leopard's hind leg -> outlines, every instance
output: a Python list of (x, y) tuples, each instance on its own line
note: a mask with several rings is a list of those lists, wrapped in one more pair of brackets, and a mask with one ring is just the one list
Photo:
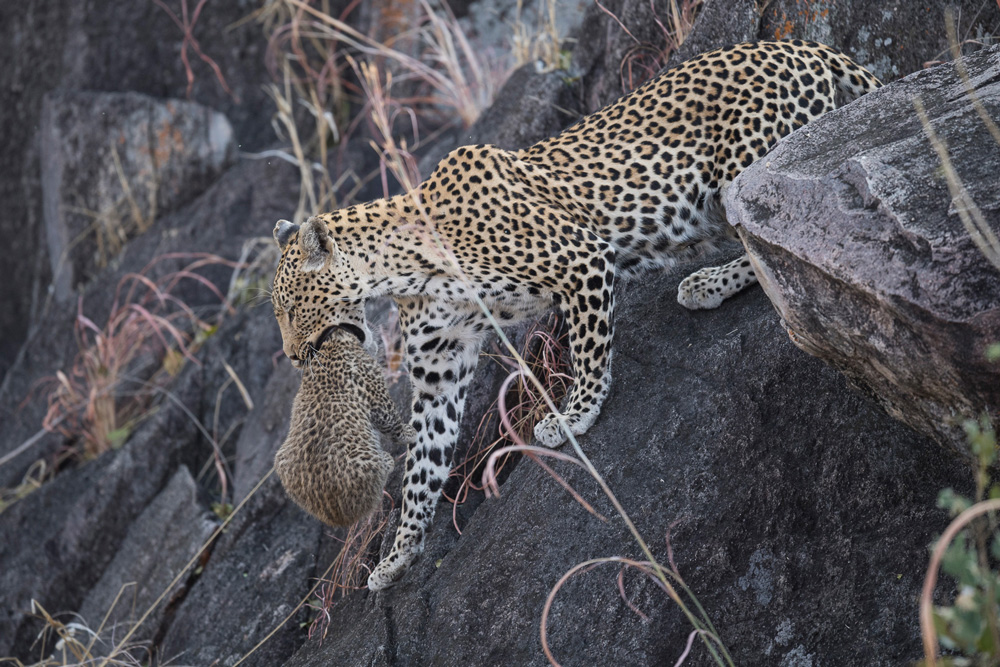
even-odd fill
[(475, 307), (424, 299), (400, 301), (400, 320), (404, 337), (413, 395), (412, 424), (417, 433), (416, 441), (408, 447), (404, 473), (402, 510), (392, 549), (368, 577), (368, 588), (374, 591), (385, 589), (397, 581), (423, 550), (426, 531), (430, 526), (442, 487), (450, 472), (468, 386), (478, 361), (480, 346), (491, 329), (485, 315)]

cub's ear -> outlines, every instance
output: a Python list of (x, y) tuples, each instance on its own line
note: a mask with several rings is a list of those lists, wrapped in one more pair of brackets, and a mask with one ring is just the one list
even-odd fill
[(338, 264), (340, 256), (339, 250), (326, 225), (322, 220), (314, 216), (305, 222), (300, 231), (299, 238), (299, 245), (304, 255), (304, 259), (301, 267), (304, 272), (317, 272), (326, 268), (331, 263)]
[(292, 234), (299, 230), (299, 226), (292, 223), (286, 220), (279, 220), (276, 224), (273, 231), (273, 236), (279, 247), (282, 251), (286, 247)]

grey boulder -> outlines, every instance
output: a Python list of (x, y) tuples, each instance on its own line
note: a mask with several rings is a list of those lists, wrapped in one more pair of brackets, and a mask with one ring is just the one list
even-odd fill
[[(970, 101), (970, 94), (951, 63), (918, 73), (880, 89), (794, 133), (737, 178), (726, 196), (726, 212), (746, 245), (762, 284), (797, 345), (834, 366), (875, 396), (890, 414), (961, 452), (967, 451), (961, 419), (1000, 412), (1000, 367), (985, 356), (989, 345), (1000, 341), (1000, 273), (973, 242), (960, 219), (936, 154), (915, 111), (914, 99), (922, 99), (934, 130), (947, 146), (958, 174), (995, 235), (1000, 229), (1000, 150)], [(970, 87), (990, 116), (1000, 117), (1000, 49), (992, 48), (966, 58)]]
[(199, 104), (180, 100), (160, 100), (137, 93), (110, 93), (58, 91), (44, 97), (40, 132), (43, 212), (49, 254), (57, 298), (65, 298), (75, 286), (86, 281), (113, 258), (128, 239), (148, 228), (157, 216), (173, 211), (205, 190), (234, 161), (236, 153), (232, 127), (224, 115)]

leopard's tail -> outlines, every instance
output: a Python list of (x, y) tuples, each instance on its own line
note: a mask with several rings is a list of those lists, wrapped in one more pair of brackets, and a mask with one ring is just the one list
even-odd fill
[(831, 47), (816, 43), (817, 51), (826, 63), (833, 75), (837, 88), (851, 99), (855, 99), (873, 90), (882, 86), (881, 82), (872, 74), (843, 53)]

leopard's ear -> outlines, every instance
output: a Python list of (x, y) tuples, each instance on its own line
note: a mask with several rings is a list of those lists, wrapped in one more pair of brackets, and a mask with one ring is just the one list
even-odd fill
[(276, 224), (273, 231), (274, 238), (281, 250), (284, 250), (287, 245), (292, 234), (299, 230), (299, 226), (292, 223), (286, 220), (279, 220)]
[(314, 216), (304, 223), (299, 233), (299, 244), (304, 256), (301, 267), (304, 272), (318, 272), (328, 267), (331, 263), (335, 264), (339, 263), (340, 254), (336, 244), (332, 237), (326, 224), (319, 218)]

